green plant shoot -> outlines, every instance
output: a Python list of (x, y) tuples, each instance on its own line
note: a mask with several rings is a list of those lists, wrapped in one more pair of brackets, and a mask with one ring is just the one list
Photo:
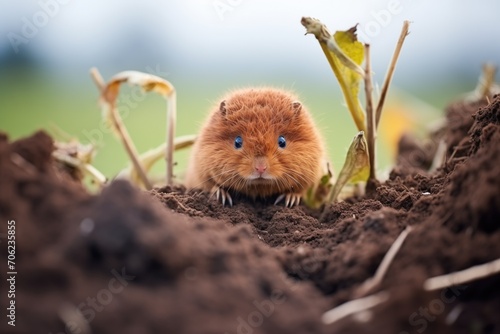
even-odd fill
[(313, 187), (309, 188), (304, 198), (304, 202), (308, 207), (315, 208), (319, 208), (325, 201), (331, 191), (333, 184), (332, 182), (333, 176), (329, 163), (327, 163), (327, 170), (325, 174), (321, 178), (317, 184)]
[(350, 146), (346, 156), (345, 162), (334, 186), (329, 195), (329, 202), (336, 201), (343, 187), (348, 183), (355, 183), (367, 180), (370, 170), (369, 159), (366, 140), (363, 131), (360, 131), (354, 138)]

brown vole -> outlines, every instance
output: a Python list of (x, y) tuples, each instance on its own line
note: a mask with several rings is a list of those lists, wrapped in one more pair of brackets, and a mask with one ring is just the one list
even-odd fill
[(266, 198), (274, 195), (278, 196), (275, 204), (285, 199), (285, 206), (292, 206), (299, 203), (301, 197), (308, 188), (318, 181), (321, 176), (324, 153), (323, 141), (309, 113), (291, 93), (282, 90), (267, 88), (252, 88), (234, 92), (225, 97), (210, 115), (205, 123), (193, 148), (187, 173), (186, 186), (190, 188), (197, 188), (213, 192), (225, 205), (226, 199), (232, 207), (233, 202), (230, 193), (240, 193), (253, 198), (261, 197)]

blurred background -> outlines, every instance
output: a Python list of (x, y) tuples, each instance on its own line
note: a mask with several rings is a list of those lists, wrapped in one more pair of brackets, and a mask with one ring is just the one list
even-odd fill
[[(359, 22), (358, 35), (361, 41), (370, 43), (376, 82), (381, 85), (404, 20), (412, 20), (411, 31), (403, 49), (389, 94), (389, 105), (383, 119), (378, 145), (379, 154), (378, 169), (385, 169), (390, 165), (399, 133), (409, 130), (419, 132), (441, 116), (445, 105), (463, 93), (474, 89), (484, 61), (500, 64), (499, 24), (500, 2), (493, 0), (475, 1), (385, 0), (317, 1), (283, 0), (182, 0), (171, 1), (135, 0), (80, 1), (62, 0), (0, 0), (0, 130), (7, 132), (12, 139), (28, 135), (38, 129), (49, 129), (57, 138), (60, 129), (83, 142), (96, 144), (98, 150), (94, 165), (110, 178), (127, 165), (128, 160), (123, 148), (103, 124), (97, 104), (98, 92), (89, 75), (89, 69), (95, 65), (107, 81), (115, 73), (125, 70), (137, 70), (162, 76), (176, 86), (178, 94), (178, 135), (195, 133), (210, 109), (228, 89), (258, 85), (274, 86), (295, 91), (312, 112), (327, 141), (329, 154), (337, 171), (341, 168), (348, 146), (357, 131), (343, 103), (339, 87), (314, 36), (304, 36), (305, 30), (299, 21), (303, 15), (319, 18), (332, 31), (345, 30)], [(125, 88), (119, 104), (125, 123), (140, 153), (159, 145), (165, 138), (165, 106), (161, 96), (140, 94), (135, 88)], [(176, 154), (178, 175), (183, 175), (188, 151)]]

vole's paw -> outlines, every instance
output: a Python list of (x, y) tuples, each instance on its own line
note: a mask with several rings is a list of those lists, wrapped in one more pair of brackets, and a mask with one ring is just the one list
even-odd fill
[(274, 204), (276, 205), (283, 200), (285, 200), (285, 207), (292, 207), (295, 205), (299, 205), (301, 200), (301, 194), (293, 193), (289, 193), (285, 194), (281, 194), (276, 200)]
[(227, 199), (227, 201), (230, 207), (234, 206), (233, 205), (232, 197), (231, 196), (228, 191), (224, 190), (224, 189), (217, 186), (214, 186), (211, 191), (212, 196), (215, 195), (217, 200), (221, 202), (224, 207)]

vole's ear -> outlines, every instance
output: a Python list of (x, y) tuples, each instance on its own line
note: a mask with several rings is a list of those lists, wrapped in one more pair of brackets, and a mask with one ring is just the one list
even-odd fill
[(220, 104), (219, 108), (219, 112), (220, 112), (222, 116), (226, 116), (227, 112), (226, 107), (226, 100), (223, 100)]
[(295, 115), (299, 115), (301, 110), (302, 110), (302, 104), (300, 102), (296, 101), (295, 101), (293, 102), (292, 103), (292, 107), (295, 113)]

